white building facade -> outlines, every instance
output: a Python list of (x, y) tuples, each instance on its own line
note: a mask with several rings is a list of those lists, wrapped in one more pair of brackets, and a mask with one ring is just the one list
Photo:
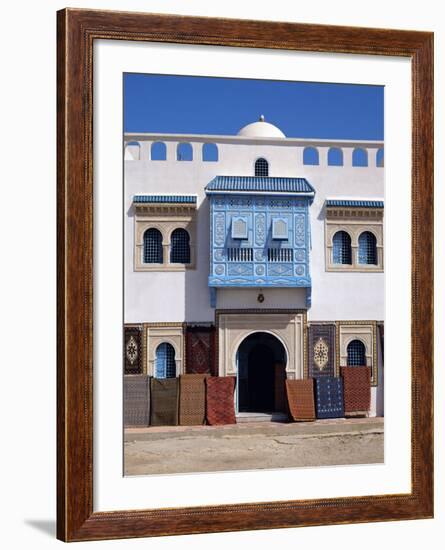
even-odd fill
[(338, 376), (341, 365), (370, 365), (372, 374), (371, 415), (383, 415), (384, 219), (383, 142), (371, 141), (320, 140), (287, 138), (278, 128), (261, 119), (241, 129), (237, 136), (152, 134), (125, 134), (124, 214), (125, 256), (124, 260), (125, 372), (174, 377), (189, 371), (237, 377), (237, 411), (265, 412), (276, 409), (278, 379), (272, 367), (282, 363), (286, 378)]

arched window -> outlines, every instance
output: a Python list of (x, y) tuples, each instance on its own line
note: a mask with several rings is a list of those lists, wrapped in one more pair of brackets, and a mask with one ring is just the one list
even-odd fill
[(189, 143), (179, 143), (177, 146), (177, 160), (180, 161), (192, 161), (193, 159), (193, 149), (191, 144)]
[(359, 248), (358, 263), (363, 264), (368, 264), (377, 265), (377, 251), (376, 238), (374, 234), (368, 231), (364, 231), (366, 232), (361, 233), (358, 240)]
[(319, 154), (317, 149), (313, 147), (306, 147), (303, 152), (303, 164), (306, 165), (319, 165)]
[(269, 175), (269, 165), (266, 159), (262, 158), (258, 158), (255, 163), (255, 176), (266, 177), (270, 176)]
[(366, 366), (366, 358), (365, 347), (363, 343), (359, 340), (353, 340), (348, 344), (347, 349), (347, 366)]
[(344, 231), (338, 231), (333, 237), (333, 264), (352, 264), (352, 260), (351, 239), (348, 233)]
[(379, 148), (376, 154), (376, 166), (379, 167), (383, 167), (384, 165), (384, 150), (383, 148)]
[(140, 143), (136, 141), (131, 141), (125, 144), (125, 152), (124, 159), (127, 160), (140, 160)]
[(328, 154), (328, 165), (331, 166), (343, 166), (343, 153), (341, 149), (339, 148), (334, 148), (334, 147), (329, 149)]
[(165, 143), (161, 142), (154, 142), (151, 146), (151, 160), (154, 160), (165, 161), (167, 157), (167, 152)]
[(352, 161), (352, 166), (355, 167), (367, 167), (368, 165), (368, 155), (366, 150), (359, 148), (357, 148), (353, 150)]
[(213, 143), (205, 143), (202, 147), (202, 160), (205, 162), (217, 162), (218, 160), (218, 147)]
[(143, 237), (143, 259), (144, 263), (163, 263), (163, 257), (162, 234), (158, 229), (154, 228), (150, 228), (145, 231)]
[(174, 230), (171, 236), (170, 263), (178, 263), (185, 264), (190, 263), (190, 238), (188, 233), (185, 229), (179, 228)]
[(156, 348), (155, 371), (155, 378), (172, 378), (176, 376), (176, 370), (175, 351), (172, 345), (168, 343), (162, 343)]

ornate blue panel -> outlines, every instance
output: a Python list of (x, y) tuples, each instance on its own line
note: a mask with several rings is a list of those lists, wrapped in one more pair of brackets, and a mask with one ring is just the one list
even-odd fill
[[(311, 284), (309, 259), (310, 241), (309, 208), (314, 198), (314, 190), (305, 179), (251, 178), (246, 183), (243, 178), (231, 177), (218, 177), (205, 188), (210, 201), (211, 232), (210, 239), (210, 266), (209, 285), (211, 289), (222, 287), (298, 287), (307, 289), (307, 302), (309, 308)], [(238, 220), (248, 223), (242, 238), (232, 238), (240, 233), (231, 225)], [(228, 185), (239, 186), (235, 189), (224, 187), (228, 181)], [(215, 291), (212, 289), (212, 303), (215, 299)], [(262, 192), (256, 190), (255, 186), (260, 187)]]

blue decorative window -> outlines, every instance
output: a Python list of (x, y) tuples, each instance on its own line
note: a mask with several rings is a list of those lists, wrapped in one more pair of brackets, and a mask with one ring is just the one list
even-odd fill
[(359, 148), (357, 148), (353, 150), (352, 161), (352, 166), (355, 167), (367, 167), (368, 165), (368, 155), (366, 150)]
[(193, 159), (193, 149), (191, 144), (189, 143), (179, 143), (177, 146), (177, 160), (180, 161), (192, 161)]
[(358, 241), (359, 247), (359, 251), (358, 262), (361, 264), (366, 264), (377, 265), (377, 251), (376, 238), (373, 233), (367, 231), (362, 233), (359, 237)]
[(232, 218), (231, 233), (232, 239), (248, 239), (248, 222), (247, 217), (235, 216)]
[(202, 147), (202, 160), (205, 162), (217, 162), (218, 160), (218, 148), (216, 144), (212, 143), (205, 143)]
[(313, 147), (306, 147), (303, 152), (303, 164), (306, 165), (319, 165), (319, 154), (317, 149)]
[(366, 366), (366, 358), (365, 345), (359, 340), (353, 340), (348, 344), (347, 349), (347, 366)]
[(185, 229), (179, 228), (174, 230), (171, 236), (170, 263), (178, 263), (185, 264), (190, 263), (190, 237), (188, 233)]
[(283, 218), (274, 218), (272, 221), (272, 238), (276, 240), (288, 240), (288, 221)]
[(352, 264), (352, 258), (351, 239), (348, 233), (344, 231), (338, 231), (333, 237), (333, 264)]
[(143, 263), (163, 263), (163, 256), (162, 235), (159, 229), (151, 228), (146, 230), (143, 236)]
[(331, 166), (343, 166), (343, 153), (341, 149), (333, 147), (329, 149), (328, 154), (328, 165)]
[(379, 148), (376, 154), (376, 166), (379, 167), (383, 167), (384, 165), (384, 150), (383, 148)]
[(155, 369), (155, 378), (172, 378), (176, 376), (176, 370), (175, 351), (172, 345), (168, 343), (163, 343), (158, 346), (156, 350)]
[(162, 142), (156, 142), (152, 143), (150, 152), (151, 154), (151, 160), (154, 160), (165, 161), (167, 157), (166, 145)]
[(258, 158), (255, 163), (255, 176), (262, 177), (268, 177), (269, 175), (269, 165), (266, 159), (262, 158)]

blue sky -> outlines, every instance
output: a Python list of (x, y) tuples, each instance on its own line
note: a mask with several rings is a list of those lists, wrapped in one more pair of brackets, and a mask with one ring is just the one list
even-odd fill
[(139, 74), (127, 73), (124, 77), (124, 131), (132, 132), (179, 133), (233, 135), (243, 126), (258, 119), (262, 113), (266, 120), (279, 127), (287, 137), (384, 140), (384, 86), (378, 86), (262, 80)]

